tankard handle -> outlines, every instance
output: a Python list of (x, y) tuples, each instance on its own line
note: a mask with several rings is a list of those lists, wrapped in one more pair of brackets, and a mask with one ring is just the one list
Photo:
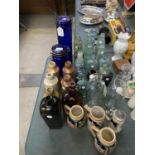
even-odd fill
[(95, 135), (101, 130), (94, 125), (91, 125), (90, 127), (95, 134)]
[(68, 105), (64, 105), (64, 110), (67, 115), (69, 114), (70, 108)]
[(84, 109), (88, 112), (92, 111), (91, 110), (91, 108), (86, 104), (84, 107)]

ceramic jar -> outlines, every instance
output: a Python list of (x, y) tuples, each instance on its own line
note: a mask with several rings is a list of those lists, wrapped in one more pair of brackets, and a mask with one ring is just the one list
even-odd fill
[(94, 143), (96, 148), (101, 154), (106, 155), (112, 152), (116, 146), (116, 141), (117, 143), (116, 136), (116, 135), (114, 131), (109, 127), (105, 127), (100, 129), (95, 126), (91, 126), (92, 131), (95, 133), (95, 138)]
[(64, 66), (63, 69), (63, 76), (66, 75), (70, 75), (72, 78), (74, 74), (74, 67), (73, 67), (71, 62), (70, 61), (66, 61)]
[(89, 131), (90, 131), (93, 136), (94, 136), (94, 132), (92, 131), (91, 126), (94, 125), (98, 127), (101, 127), (103, 124), (105, 120), (106, 116), (105, 110), (101, 107), (100, 106), (96, 106), (90, 107), (86, 104), (84, 107), (85, 111), (86, 109), (88, 119), (87, 123)]
[(122, 129), (124, 122), (125, 124), (126, 118), (126, 113), (124, 111), (117, 109), (115, 109), (112, 113), (111, 122), (110, 120), (110, 125), (109, 126), (116, 132), (114, 133), (119, 133)]
[(58, 96), (59, 89), (58, 84), (58, 78), (52, 74), (46, 74), (46, 76), (44, 80), (45, 92), (46, 95), (44, 96), (53, 94), (53, 92), (54, 90), (57, 95), (55, 96)]
[(122, 59), (123, 54), (127, 51), (128, 47), (128, 40), (130, 39), (130, 35), (127, 33), (120, 32), (118, 35), (118, 38), (114, 44), (113, 48), (114, 52), (115, 55), (112, 57), (113, 62), (114, 61), (120, 59)]
[(82, 127), (85, 123), (85, 119), (86, 120), (84, 115), (84, 111), (82, 107), (79, 105), (75, 105), (71, 107), (70, 107), (66, 105), (64, 105), (65, 112), (67, 115), (67, 124), (72, 128), (78, 128)]
[(71, 82), (75, 82), (74, 81), (71, 77), (70, 75), (64, 75), (64, 76), (61, 81), (62, 90), (66, 90), (70, 85)]
[(59, 68), (54, 61), (50, 61), (48, 65), (48, 71), (47, 69), (48, 74), (52, 73), (53, 75), (57, 76), (58, 79), (59, 77)]
[(60, 99), (54, 96), (48, 96), (44, 97), (41, 101), (40, 108), (40, 113), (42, 117), (50, 129), (54, 129), (61, 128), (63, 124), (63, 120), (62, 107)]

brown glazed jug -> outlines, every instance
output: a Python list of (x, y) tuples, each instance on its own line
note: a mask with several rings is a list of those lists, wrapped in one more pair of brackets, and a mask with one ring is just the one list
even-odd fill
[(48, 65), (48, 72), (47, 70), (48, 74), (52, 74), (51, 73), (56, 76), (57, 76), (58, 80), (59, 78), (59, 68), (54, 61), (50, 61)]
[(69, 86), (71, 82), (75, 82), (74, 81), (71, 77), (70, 75), (64, 75), (64, 76), (61, 81), (62, 90), (66, 90)]
[(63, 76), (66, 75), (70, 75), (72, 78), (74, 74), (74, 68), (71, 62), (70, 61), (66, 61), (64, 66), (63, 69)]
[(77, 90), (75, 82), (71, 82), (69, 86), (62, 94), (62, 104), (65, 105), (69, 105), (67, 106), (71, 107), (75, 105), (81, 105), (82, 107), (83, 102), (82, 101), (82, 97), (78, 90)]

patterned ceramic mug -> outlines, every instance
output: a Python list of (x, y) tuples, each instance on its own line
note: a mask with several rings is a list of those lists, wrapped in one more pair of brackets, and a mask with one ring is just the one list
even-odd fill
[(67, 123), (70, 127), (74, 128), (78, 128), (82, 127), (85, 123), (85, 119), (84, 112), (83, 108), (79, 105), (75, 105), (71, 107), (67, 106), (69, 105), (64, 105), (65, 112), (68, 116), (67, 119)]
[(91, 132), (94, 137), (94, 132), (92, 132), (91, 126), (94, 125), (98, 127), (101, 127), (103, 124), (105, 120), (106, 115), (105, 112), (105, 111), (102, 107), (98, 106), (88, 107), (90, 106), (86, 105), (84, 107), (88, 114), (87, 113), (88, 120), (87, 122), (89, 131)]
[(91, 125), (92, 130), (95, 134), (94, 139), (95, 137), (94, 142), (96, 148), (101, 154), (106, 155), (112, 152), (116, 146), (116, 135), (113, 129), (109, 127), (105, 127), (101, 129), (100, 129), (93, 125), (92, 127)]

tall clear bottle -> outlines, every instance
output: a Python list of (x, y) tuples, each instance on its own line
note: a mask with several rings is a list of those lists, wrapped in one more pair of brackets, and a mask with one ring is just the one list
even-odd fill
[(87, 83), (87, 104), (91, 106), (98, 105), (98, 94), (97, 90), (98, 90), (97, 80), (97, 76), (93, 74), (89, 76), (89, 81)]

